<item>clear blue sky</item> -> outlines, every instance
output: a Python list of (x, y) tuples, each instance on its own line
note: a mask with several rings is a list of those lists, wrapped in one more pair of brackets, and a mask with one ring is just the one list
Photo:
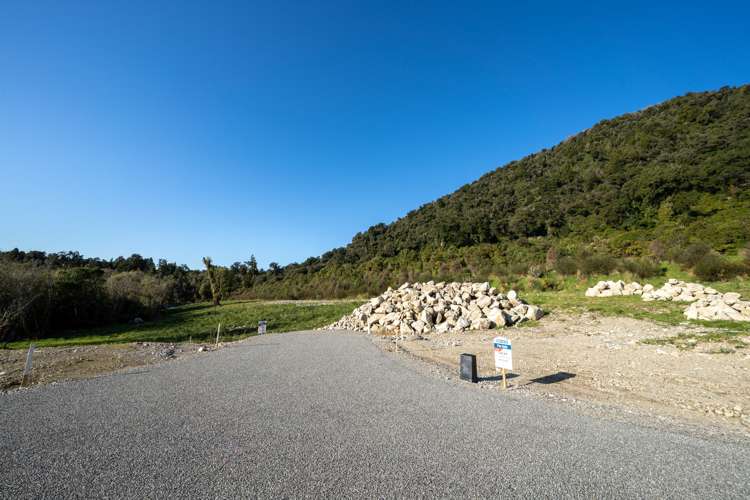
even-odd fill
[(0, 249), (78, 250), (86, 255), (108, 258), (135, 252), (199, 267), (201, 255), (210, 255), (220, 265), (247, 259), (252, 251), (264, 267), (273, 260), (285, 265), (348, 243), (354, 234), (378, 222), (389, 222), (509, 161), (553, 145), (604, 118), (636, 110), (680, 94), (750, 82), (750, 2), (527, 2), (263, 2), (51, 1), (0, 1)]

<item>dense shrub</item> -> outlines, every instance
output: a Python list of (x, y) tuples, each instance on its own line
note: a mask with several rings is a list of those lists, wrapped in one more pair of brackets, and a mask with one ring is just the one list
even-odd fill
[(706, 281), (716, 281), (730, 279), (746, 272), (746, 268), (741, 264), (728, 261), (714, 253), (709, 253), (702, 258), (694, 267), (694, 273), (700, 279)]
[(560, 257), (557, 261), (555, 268), (557, 272), (563, 275), (575, 275), (578, 270), (578, 266), (574, 258), (568, 257)]
[(699, 279), (707, 281), (715, 281), (720, 279), (723, 269), (723, 263), (718, 255), (708, 254), (702, 257), (696, 264), (694, 268), (694, 272)]
[(688, 246), (680, 253), (676, 257), (676, 261), (688, 268), (693, 268), (705, 257), (711, 252), (711, 248), (704, 243), (693, 243)]
[(49, 273), (34, 267), (9, 263), (0, 267), (0, 340), (10, 340), (17, 336), (19, 331), (29, 331), (46, 327), (50, 281)]
[(742, 251), (741, 257), (742, 255), (744, 265), (748, 271), (749, 273), (750, 271), (750, 243), (748, 243)]
[(667, 256), (667, 248), (662, 241), (658, 240), (653, 240), (649, 245), (649, 254), (655, 261), (660, 261), (664, 260)]
[(660, 275), (663, 271), (661, 267), (658, 263), (646, 258), (641, 258), (639, 259), (624, 259), (622, 262), (622, 266), (623, 270), (627, 271), (641, 279), (644, 279)]
[(106, 273), (100, 268), (76, 267), (51, 270), (31, 264), (3, 263), (0, 267), (0, 340), (7, 341), (17, 338), (32, 337), (40, 338), (61, 330), (96, 326), (131, 319), (136, 316), (147, 318), (155, 316), (168, 302), (173, 295), (174, 281), (172, 277), (163, 278), (140, 271)]
[(599, 274), (609, 274), (617, 268), (617, 260), (611, 256), (603, 255), (591, 255), (593, 256), (581, 257), (579, 263), (579, 268), (585, 276), (589, 276)]
[(170, 278), (158, 278), (139, 271), (132, 271), (123, 273), (115, 273), (108, 277), (105, 283), (105, 287), (112, 306), (112, 315), (115, 320), (128, 320), (140, 315), (153, 316), (166, 306), (173, 294), (174, 280)]

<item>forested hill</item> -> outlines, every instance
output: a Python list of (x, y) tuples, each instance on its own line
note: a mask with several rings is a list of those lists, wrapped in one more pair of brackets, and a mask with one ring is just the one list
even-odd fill
[(556, 146), (499, 168), (453, 193), (424, 206), (392, 224), (376, 226), (356, 236), (346, 251), (360, 257), (391, 256), (405, 249), (417, 249), (431, 244), (463, 246), (527, 237), (564, 235), (571, 232), (587, 232), (605, 227), (627, 229), (652, 226), (655, 212), (665, 200), (670, 200), (674, 214), (688, 212), (701, 193), (728, 193), (747, 192), (750, 182), (750, 85), (711, 92), (688, 94), (638, 112), (603, 121)]
[[(750, 237), (748, 220), (750, 197), (750, 85), (711, 92), (690, 93), (640, 111), (605, 120), (559, 144), (499, 168), (451, 194), (423, 206), (391, 224), (379, 224), (355, 236), (349, 245), (285, 268), (276, 275), (276, 282), (285, 277), (300, 283), (329, 268), (362, 266), (385, 277), (370, 289), (407, 277), (416, 268), (419, 275), (455, 275), (461, 266), (465, 275), (500, 273), (509, 265), (534, 263), (554, 243), (563, 254), (584, 251), (621, 255), (643, 255), (655, 238), (670, 239), (663, 243), (682, 246), (699, 241), (720, 252), (737, 251)], [(488, 262), (471, 271), (466, 261), (467, 248), (483, 248), (482, 253), (492, 252)], [(358, 290), (373, 280), (352, 275), (334, 289)], [(463, 262), (449, 262), (461, 253)], [(399, 277), (392, 275), (397, 266)], [(418, 261), (426, 265), (410, 266)], [(334, 277), (324, 272), (326, 280)]]
[[(328, 298), (381, 293), (385, 288), (412, 280), (491, 280), (504, 286), (554, 288), (568, 275), (606, 274), (616, 270), (643, 278), (664, 273), (664, 261), (674, 261), (704, 280), (727, 279), (750, 271), (750, 85), (711, 92), (692, 93), (646, 109), (605, 121), (553, 147), (497, 169), (455, 192), (423, 206), (391, 224), (379, 224), (355, 236), (349, 245), (283, 268), (274, 262), (265, 270), (259, 269), (254, 258), (216, 269), (217, 286), (222, 297), (271, 298)], [(4, 295), (2, 271), (22, 277), (28, 272), (39, 284), (52, 283), (60, 290), (91, 290), (79, 303), (97, 303), (99, 297), (122, 289), (126, 281), (137, 291), (127, 296), (152, 297), (154, 287), (162, 289), (163, 304), (205, 299), (212, 295), (205, 273), (135, 255), (114, 260), (86, 259), (76, 253), (54, 254), (13, 250), (0, 253), (0, 309), (6, 297), (14, 297), (12, 290)], [(60, 311), (82, 310), (67, 303)]]

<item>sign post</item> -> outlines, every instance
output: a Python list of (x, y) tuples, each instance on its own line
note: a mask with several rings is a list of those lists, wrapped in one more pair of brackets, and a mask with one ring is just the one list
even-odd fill
[(261, 335), (265, 334), (266, 333), (267, 323), (265, 320), (261, 320), (258, 324), (258, 334)]
[(512, 370), (512, 349), (510, 340), (506, 337), (497, 337), (493, 339), (493, 346), (496, 370), (500, 369), (502, 374), (503, 389), (507, 389), (506, 369)]

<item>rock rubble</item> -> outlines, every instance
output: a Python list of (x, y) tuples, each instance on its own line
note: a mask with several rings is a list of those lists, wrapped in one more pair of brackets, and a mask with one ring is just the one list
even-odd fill
[(685, 312), (686, 319), (715, 320), (740, 321), (750, 321), (750, 301), (744, 301), (740, 300), (740, 294), (732, 292), (722, 294), (716, 294), (701, 298), (689, 305)]
[(696, 320), (711, 320), (750, 321), (750, 301), (742, 301), (739, 293), (729, 292), (723, 294), (712, 288), (696, 283), (689, 283), (675, 279), (669, 279), (662, 287), (657, 289), (651, 284), (642, 285), (635, 282), (627, 284), (622, 281), (600, 281), (586, 291), (586, 297), (606, 297), (628, 295), (640, 295), (644, 301), (666, 301), (691, 302), (684, 312), (687, 319)]
[(528, 320), (539, 320), (544, 314), (539, 307), (527, 304), (517, 297), (517, 293), (511, 290), (505, 295), (487, 283), (429, 282), (425, 283), (405, 283), (396, 290), (390, 288), (380, 296), (371, 299), (348, 315), (323, 329), (342, 329), (409, 336), (432, 332), (443, 333), (450, 331), (480, 330), (509, 326)]
[(593, 287), (587, 289), (586, 294), (587, 297), (605, 297), (618, 296), (641, 295), (643, 292), (643, 288), (638, 282), (626, 283), (620, 280), (621, 281), (600, 281)]
[(692, 302), (701, 299), (709, 299), (713, 296), (721, 295), (715, 289), (696, 283), (689, 283), (674, 279), (669, 279), (661, 288), (657, 289), (649, 285), (650, 289), (642, 294), (643, 301), (673, 301)]

